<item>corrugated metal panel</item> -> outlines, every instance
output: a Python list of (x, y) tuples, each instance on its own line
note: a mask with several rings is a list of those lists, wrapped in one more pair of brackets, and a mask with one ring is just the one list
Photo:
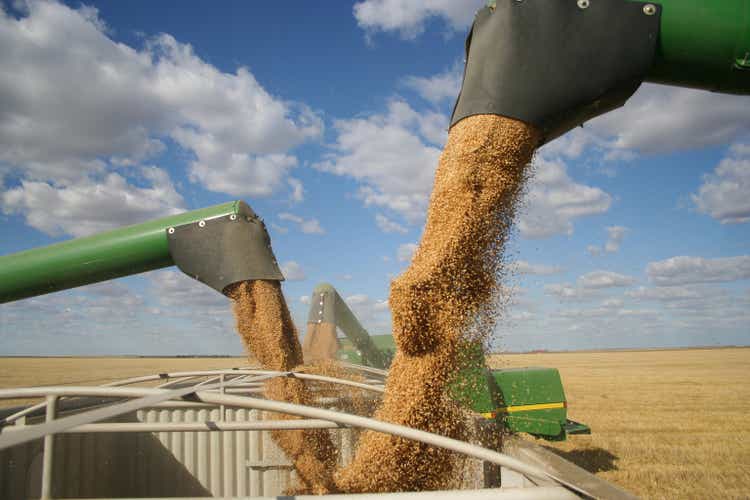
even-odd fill
[[(269, 431), (233, 431), (229, 432), (203, 432), (135, 434), (65, 434), (56, 436), (52, 492), (53, 497), (192, 496), (277, 496), (293, 485), (296, 478), (289, 460), (273, 441)], [(38, 497), (40, 490), (42, 451), (41, 440), (0, 451), (0, 499), (22, 499)], [(140, 410), (134, 414), (116, 419), (122, 422), (195, 422), (218, 421), (221, 416), (220, 408), (160, 408)], [(341, 459), (346, 460), (352, 455), (354, 430), (342, 429), (330, 431), (342, 450)], [(244, 409), (225, 409), (225, 421), (251, 421), (264, 417), (259, 411)]]

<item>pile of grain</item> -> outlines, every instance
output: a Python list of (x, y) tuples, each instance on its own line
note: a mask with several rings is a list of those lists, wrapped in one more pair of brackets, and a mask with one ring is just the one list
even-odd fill
[[(234, 310), (238, 331), (246, 347), (265, 369), (281, 371), (291, 370), (303, 364), (302, 349), (279, 282), (258, 280), (238, 283), (225, 291), (234, 301)], [(337, 462), (337, 452), (326, 430), (296, 430), (292, 431), (272, 431), (272, 437), (293, 462), (301, 483), (298, 493), (324, 494), (335, 490), (332, 474)], [(265, 388), (267, 398), (299, 404), (312, 404), (311, 395), (302, 381), (290, 378), (276, 378), (267, 382)], [(280, 414), (277, 418), (286, 419), (297, 418)]]
[[(508, 236), (528, 165), (539, 139), (536, 131), (523, 123), (493, 115), (480, 115), (464, 119), (452, 128), (437, 171), (424, 234), (410, 267), (392, 283), (389, 301), (393, 315), (394, 335), (398, 351), (390, 370), (383, 402), (375, 418), (453, 437), (463, 437), (462, 412), (445, 394), (458, 365), (458, 346), (468, 340), (481, 342), (493, 330), (502, 264), (503, 248)], [(337, 474), (336, 482), (341, 490), (349, 492), (375, 492), (438, 489), (450, 486), (454, 461), (450, 453), (395, 437), (366, 431), (360, 439), (354, 461)]]

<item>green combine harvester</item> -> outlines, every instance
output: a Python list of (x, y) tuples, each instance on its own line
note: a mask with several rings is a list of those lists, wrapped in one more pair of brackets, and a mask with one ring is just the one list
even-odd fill
[[(459, 374), (452, 388), (452, 396), (474, 412), (489, 420), (495, 420), (508, 431), (518, 433), (527, 433), (536, 437), (554, 441), (565, 440), (569, 434), (590, 434), (590, 427), (567, 419), (567, 403), (559, 371), (554, 368), (538, 368), (490, 369), (485, 366), (482, 348), (467, 347), (467, 352), (471, 352), (469, 366)], [(308, 317), (308, 335), (321, 325), (331, 325), (343, 333), (344, 337), (338, 340), (338, 349), (335, 354), (339, 361), (382, 369), (387, 368), (397, 349), (392, 335), (369, 335), (341, 296), (331, 284), (323, 283), (316, 287), (311, 296), (311, 305)], [(309, 352), (313, 350), (310, 343), (305, 343)]]

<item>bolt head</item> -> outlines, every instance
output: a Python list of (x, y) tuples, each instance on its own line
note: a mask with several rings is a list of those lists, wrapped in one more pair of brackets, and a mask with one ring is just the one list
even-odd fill
[(655, 5), (651, 4), (646, 4), (643, 8), (644, 15), (645, 14), (651, 16), (655, 14), (657, 9), (656, 9)]

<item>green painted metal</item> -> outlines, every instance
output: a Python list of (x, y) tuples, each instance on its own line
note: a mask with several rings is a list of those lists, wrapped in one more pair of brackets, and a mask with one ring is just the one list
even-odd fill
[(538, 410), (516, 413), (500, 417), (506, 429), (511, 432), (517, 433), (524, 432), (543, 439), (555, 441), (560, 441), (565, 440), (566, 436), (564, 425), (566, 420), (564, 416), (566, 410)]
[(652, 3), (661, 5), (661, 27), (656, 62), (646, 81), (692, 87), (727, 93), (750, 94), (750, 0), (656, 0)]
[(483, 345), (479, 342), (471, 342), (463, 344), (458, 350), (458, 363), (459, 369), (451, 381), (448, 390), (450, 397), (461, 405), (469, 408), (473, 411), (480, 414), (487, 414), (494, 413), (501, 403), (496, 385), (490, 371), (486, 366)]
[(521, 368), (494, 370), (493, 375), (496, 383), (502, 394), (504, 406), (517, 406), (535, 404), (565, 402), (565, 396), (559, 371), (553, 368), (544, 368), (530, 367), (528, 368)]
[(332, 285), (325, 283), (321, 283), (315, 288), (311, 297), (311, 304), (308, 322), (322, 321), (335, 324), (348, 338), (356, 350), (348, 361), (354, 363), (359, 363), (381, 369), (387, 368), (390, 363), (390, 357), (376, 346), (366, 329), (361, 324), (343, 299)]
[[(367, 359), (363, 358), (362, 354), (348, 338), (343, 338), (339, 340), (339, 349), (337, 355), (339, 360), (357, 364), (366, 364)], [(377, 349), (382, 352), (385, 358), (385, 363), (387, 367), (395, 354), (396, 348), (392, 335), (371, 335), (370, 338)]]
[[(465, 343), (459, 349), (458, 370), (448, 386), (448, 393), (454, 401), (476, 413), (499, 421), (509, 432), (527, 433), (536, 437), (552, 441), (565, 440), (569, 434), (591, 434), (588, 426), (567, 419), (567, 403), (560, 375), (558, 369), (534, 367), (492, 370), (486, 367), (482, 343)], [(374, 366), (349, 338), (340, 340), (338, 359), (352, 363)], [(396, 348), (391, 335), (370, 336), (371, 341), (381, 352)], [(520, 406), (559, 404), (558, 408), (531, 408), (524, 411)]]
[(167, 228), (237, 213), (241, 202), (235, 201), (171, 216), (87, 237), (70, 240), (44, 247), (25, 251), (0, 257), (0, 303), (8, 302), (166, 267), (174, 264), (169, 252), (167, 236)]
[[(660, 35), (655, 62), (645, 81), (670, 85), (703, 89), (719, 92), (750, 95), (750, 0), (655, 0), (651, 2), (636, 0), (646, 7), (649, 3), (661, 5)], [(487, 0), (486, 5), (491, 8), (495, 8), (496, 0)]]
[[(492, 374), (501, 396), (502, 401), (498, 411), (498, 417), (502, 420), (505, 427), (512, 432), (523, 432), (547, 439), (554, 440), (562, 440), (566, 438), (565, 426), (567, 419), (566, 401), (561, 379), (558, 370), (553, 368), (539, 368), (532, 367), (500, 370), (494, 370)], [(547, 409), (532, 409), (525, 411), (510, 411), (510, 409), (532, 405), (550, 404), (563, 403), (563, 407)]]

